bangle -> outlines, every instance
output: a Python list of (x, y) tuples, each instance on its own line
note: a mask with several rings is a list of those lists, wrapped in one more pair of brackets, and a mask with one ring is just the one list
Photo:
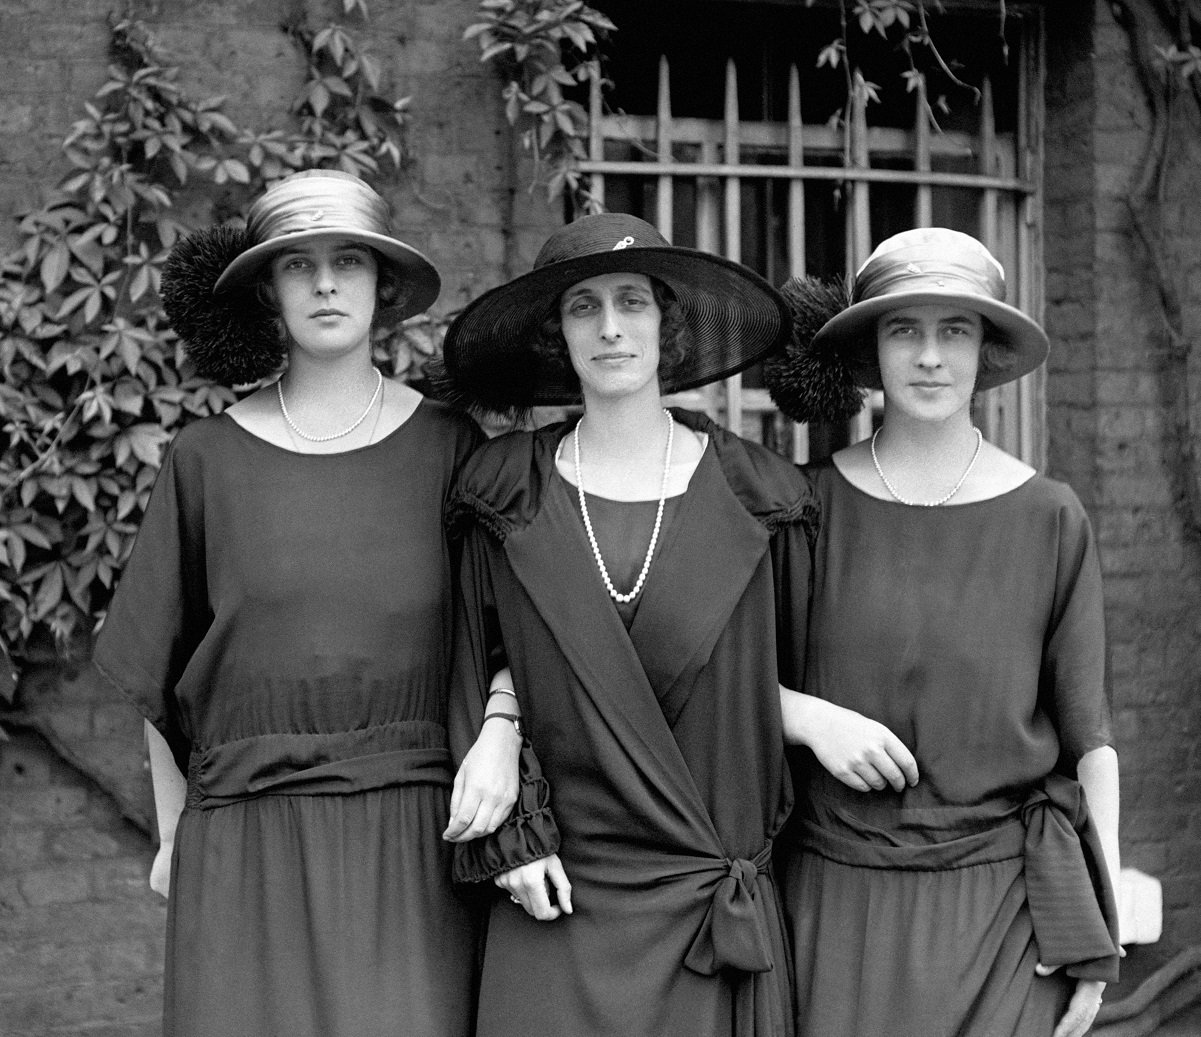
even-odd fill
[(490, 689), (488, 694), (489, 698), (493, 695), (500, 694), (509, 696), (517, 700), (516, 692), (511, 689), (501, 688), (497, 688), (495, 689)]
[(497, 718), (505, 720), (513, 724), (514, 729), (520, 737), (522, 734), (522, 724), (521, 717), (516, 714), (504, 712), (494, 712), (490, 713), (486, 713), (482, 722), (486, 722), (490, 719)]

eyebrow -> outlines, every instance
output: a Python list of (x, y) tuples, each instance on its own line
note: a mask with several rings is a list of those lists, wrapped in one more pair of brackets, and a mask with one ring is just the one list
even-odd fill
[[(614, 287), (614, 291), (636, 291), (651, 294), (652, 291), (650, 287), (630, 282), (632, 283), (621, 283)], [(579, 288), (568, 289), (564, 294), (563, 299), (573, 298), (583, 295), (596, 294), (597, 290), (591, 287), (577, 287)]]

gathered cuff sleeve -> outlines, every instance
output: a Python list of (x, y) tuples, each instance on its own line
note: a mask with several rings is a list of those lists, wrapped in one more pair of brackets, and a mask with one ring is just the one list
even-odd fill
[(560, 844), (559, 833), (550, 805), (550, 791), (532, 747), (527, 739), (523, 744), (520, 757), (520, 786), (517, 801), (509, 818), (493, 833), (464, 843), (456, 844), (454, 860), (454, 880), (460, 883), (476, 883), (486, 881), (500, 874), (557, 852)]

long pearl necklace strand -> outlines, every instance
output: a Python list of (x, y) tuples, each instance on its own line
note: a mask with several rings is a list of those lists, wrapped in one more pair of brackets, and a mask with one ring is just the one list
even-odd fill
[(976, 436), (976, 447), (970, 462), (960, 478), (951, 490), (938, 500), (927, 502), (911, 501), (901, 496), (887, 479), (879, 463), (876, 451), (876, 439), (880, 433), (878, 428), (873, 435), (871, 441), (871, 455), (875, 469), (885, 487), (895, 500), (908, 506), (927, 507), (935, 507), (944, 505), (952, 499), (960, 489), (975, 466), (981, 450), (983, 437), (979, 428), (973, 427), (973, 431)]
[(663, 411), (668, 421), (668, 434), (660, 496), (653, 531), (641, 571), (632, 590), (625, 594), (619, 593), (614, 587), (598, 545), (587, 508), (581, 469), (579, 439), (579, 422), (574, 431), (574, 465), (578, 498), (588, 539), (605, 587), (614, 601), (624, 604), (633, 600), (641, 592), (648, 574), (656, 544), (660, 533), (665, 504), (674, 437), (674, 422), (669, 412)]
[(376, 367), (377, 384), (372, 396), (365, 410), (353, 423), (343, 430), (335, 433), (319, 436), (310, 435), (301, 430), (295, 423), (290, 416), (285, 403), (282, 386), (282, 378), (276, 382), (278, 400), (282, 415), (289, 428), (297, 435), (307, 441), (317, 443), (330, 441), (344, 437), (354, 431), (367, 417), (375, 405), (382, 391), (384, 382), (382, 372)]

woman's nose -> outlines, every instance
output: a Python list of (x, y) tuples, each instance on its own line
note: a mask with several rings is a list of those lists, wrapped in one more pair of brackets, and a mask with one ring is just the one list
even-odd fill
[(602, 304), (600, 334), (603, 339), (611, 341), (622, 338), (622, 331), (619, 316), (611, 302), (606, 301)]
[(926, 332), (923, 336), (916, 360), (921, 366), (930, 367), (936, 367), (941, 365), (941, 352), (936, 334)]
[(316, 265), (314, 276), (314, 289), (316, 293), (326, 295), (336, 293), (336, 280), (332, 265), (327, 263), (320, 263)]

